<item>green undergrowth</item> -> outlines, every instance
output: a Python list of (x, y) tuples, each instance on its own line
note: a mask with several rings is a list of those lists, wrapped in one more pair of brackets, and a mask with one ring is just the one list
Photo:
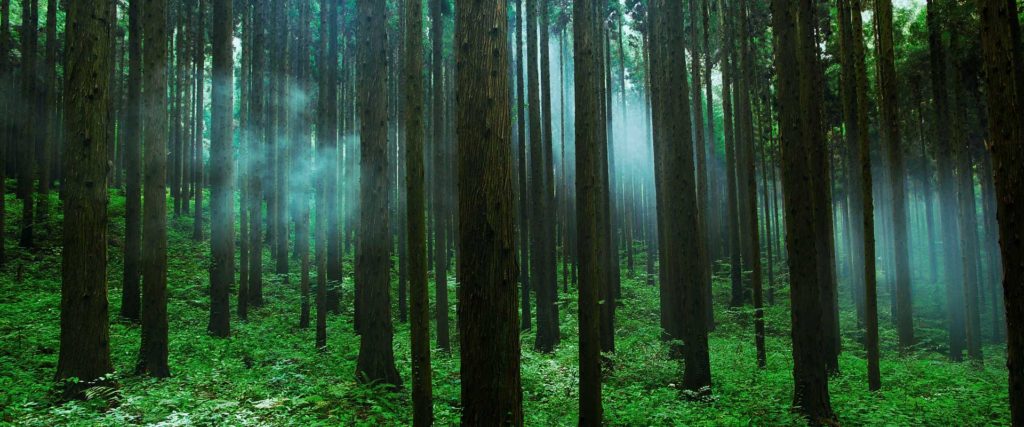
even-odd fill
[[(315, 351), (313, 330), (298, 328), (299, 307), (298, 274), (285, 278), (267, 273), (265, 306), (252, 311), (248, 323), (233, 319), (231, 339), (212, 338), (205, 333), (208, 314), (208, 244), (191, 241), (191, 217), (174, 218), (169, 221), (169, 298), (171, 379), (156, 380), (132, 375), (139, 343), (140, 327), (116, 319), (120, 301), (124, 197), (112, 194), (109, 272), (112, 353), (118, 390), (104, 390), (88, 401), (57, 402), (53, 380), (58, 353), (60, 284), (60, 209), (55, 197), (49, 222), (39, 225), (39, 247), (30, 251), (16, 248), (17, 221), (21, 202), (7, 198), (7, 245), (10, 257), (0, 276), (0, 423), (31, 425), (403, 425), (411, 423), (411, 402), (408, 389), (396, 392), (356, 384), (354, 373), (359, 343), (351, 325), (351, 260), (346, 258), (343, 291), (346, 310), (328, 319), (329, 350)], [(682, 363), (668, 359), (665, 345), (659, 341), (658, 291), (639, 276), (645, 266), (644, 251), (637, 251), (636, 278), (623, 270), (623, 299), (616, 315), (616, 352), (607, 356), (603, 393), (605, 419), (609, 425), (802, 425), (791, 409), (792, 385), (787, 288), (779, 288), (777, 305), (766, 308), (768, 367), (760, 371), (755, 364), (752, 309), (726, 309), (728, 289), (725, 276), (715, 280), (717, 326), (710, 339), (714, 384), (710, 397), (695, 402), (675, 387), (682, 377)], [(832, 405), (844, 425), (1004, 425), (1008, 423), (1005, 347), (989, 345), (985, 367), (947, 362), (942, 355), (922, 346), (901, 357), (895, 352), (895, 333), (883, 318), (882, 392), (867, 392), (866, 367), (852, 310), (844, 310), (841, 318), (844, 334), (841, 373), (831, 380)], [(532, 426), (576, 425), (578, 374), (576, 295), (572, 286), (568, 294), (559, 291), (562, 341), (552, 355), (533, 352), (534, 334), (523, 332), (522, 377), (525, 422)], [(453, 352), (433, 351), (434, 412), (438, 426), (459, 423), (459, 369), (454, 296), (449, 310), (453, 326)], [(407, 384), (410, 377), (409, 327), (396, 321), (394, 347), (399, 371)], [(924, 329), (924, 341), (941, 341), (941, 330)]]

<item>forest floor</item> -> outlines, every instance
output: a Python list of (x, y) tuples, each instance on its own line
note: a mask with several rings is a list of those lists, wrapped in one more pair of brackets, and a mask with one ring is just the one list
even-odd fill
[[(55, 197), (50, 221), (37, 227), (38, 247), (30, 252), (15, 247), (21, 202), (7, 198), (7, 242), (9, 261), (0, 274), (0, 424), (35, 425), (406, 425), (412, 421), (409, 390), (393, 393), (356, 384), (354, 374), (359, 339), (352, 332), (350, 303), (340, 316), (330, 316), (328, 325), (329, 349), (324, 353), (314, 350), (314, 330), (298, 329), (299, 294), (296, 275), (287, 284), (278, 275), (266, 274), (265, 306), (251, 312), (249, 322), (232, 321), (232, 338), (220, 340), (206, 335), (209, 245), (192, 241), (190, 216), (169, 221), (169, 299), (171, 379), (157, 380), (132, 375), (139, 344), (140, 326), (119, 321), (124, 199), (113, 193), (110, 212), (109, 294), (111, 319), (111, 349), (119, 392), (99, 392), (94, 400), (61, 404), (56, 401), (53, 380), (58, 352), (60, 285), (60, 208)], [(763, 371), (756, 368), (751, 309), (726, 310), (727, 285), (724, 279), (715, 279), (717, 328), (709, 337), (714, 384), (711, 396), (703, 401), (690, 401), (674, 386), (681, 378), (681, 363), (667, 359), (665, 345), (659, 341), (658, 290), (623, 270), (623, 301), (617, 312), (616, 353), (610, 355), (603, 386), (604, 417), (609, 425), (803, 425), (791, 411), (792, 386), (788, 307), (785, 287), (778, 293), (779, 304), (766, 308), (768, 365)], [(923, 323), (918, 332), (922, 344), (903, 357), (894, 351), (895, 335), (888, 318), (882, 318), (882, 391), (867, 392), (864, 359), (851, 309), (842, 313), (844, 351), (840, 361), (842, 373), (830, 381), (833, 408), (845, 425), (1008, 425), (1006, 347), (987, 346), (985, 367), (949, 362), (935, 349), (945, 340), (940, 318)], [(522, 374), (525, 422), (531, 426), (576, 425), (577, 403), (576, 293), (560, 293), (562, 342), (553, 355), (533, 352), (533, 333), (523, 333)], [(458, 340), (453, 328), (453, 353), (433, 352), (435, 411), (437, 425), (454, 425), (459, 421), (459, 381)], [(409, 326), (396, 321), (394, 345), (398, 368), (406, 383), (410, 377)], [(352, 301), (351, 262), (347, 259), (344, 299)], [(642, 251), (636, 265), (639, 274), (645, 264)], [(451, 298), (450, 314), (454, 328), (455, 298)]]

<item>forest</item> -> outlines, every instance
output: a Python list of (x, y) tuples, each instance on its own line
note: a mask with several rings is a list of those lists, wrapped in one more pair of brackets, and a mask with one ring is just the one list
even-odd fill
[(431, 425), (501, 426), (839, 425), (1024, 427), (1024, 4), (1020, 0), (0, 0), (0, 425), (122, 426)]

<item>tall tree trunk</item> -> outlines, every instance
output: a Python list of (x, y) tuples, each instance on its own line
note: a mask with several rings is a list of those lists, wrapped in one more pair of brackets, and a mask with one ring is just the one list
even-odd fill
[(981, 30), (989, 120), (995, 187), (998, 200), (998, 216), (1001, 252), (1003, 263), (1003, 289), (1007, 328), (1007, 365), (1009, 373), (1009, 390), (1012, 425), (1024, 425), (1024, 326), (1024, 266), (1019, 262), (1008, 262), (1024, 258), (1024, 224), (1019, 206), (1014, 207), (1014, 201), (1024, 200), (1024, 171), (1021, 167), (1024, 162), (1024, 110), (1024, 59), (1018, 10), (1013, 0), (980, 0)]
[(78, 379), (65, 383), (64, 398), (78, 398), (80, 392), (114, 370), (110, 358), (106, 266), (108, 217), (107, 168), (107, 145), (111, 143), (104, 128), (109, 125), (110, 91), (111, 82), (107, 71), (111, 60), (110, 33), (114, 30), (108, 23), (109, 10), (115, 6), (112, 2), (69, 2), (67, 9), (67, 63), (65, 109), (66, 136), (64, 173), (65, 207), (70, 214), (64, 216), (60, 325), (60, 348), (56, 376), (57, 380)]
[(947, 327), (949, 339), (949, 358), (955, 361), (962, 360), (962, 353), (965, 346), (965, 335), (964, 316), (962, 304), (962, 286), (959, 268), (961, 264), (958, 228), (954, 227), (956, 199), (951, 150), (950, 124), (953, 119), (949, 107), (946, 56), (938, 0), (928, 0), (926, 16), (929, 36), (930, 72), (936, 116), (934, 121), (936, 128), (938, 181), (939, 187), (939, 203), (941, 207), (942, 237), (944, 252), (943, 260), (946, 301), (946, 308), (948, 319)]
[(772, 0), (773, 23), (777, 44), (775, 63), (778, 75), (777, 90), (780, 111), (780, 127), (782, 138), (782, 155), (787, 244), (791, 287), (791, 310), (793, 349), (794, 405), (813, 424), (835, 423), (829, 397), (825, 361), (819, 351), (825, 345), (821, 321), (822, 315), (819, 264), (817, 258), (817, 242), (814, 224), (816, 213), (812, 198), (808, 195), (815, 179), (808, 154), (812, 146), (825, 144), (820, 122), (822, 105), (815, 93), (816, 73), (820, 71), (814, 34), (813, 8), (816, 3), (810, 0), (796, 1)]
[(193, 181), (194, 193), (193, 227), (192, 239), (196, 241), (203, 241), (203, 197), (204, 179), (203, 144), (204, 122), (204, 89), (206, 32), (205, 27), (205, 0), (197, 0), (197, 16), (194, 53), (196, 74), (195, 79), (195, 124), (193, 169), (194, 177)]
[(405, 37), (405, 95), (406, 151), (405, 155), (407, 199), (406, 210), (411, 313), (410, 332), (412, 352), (413, 424), (417, 426), (430, 426), (433, 422), (432, 400), (429, 310), (426, 251), (424, 176), (424, 157), (423, 66), (423, 17), (422, 2), (413, 0), (407, 3)]
[[(211, 236), (211, 255), (213, 260), (210, 272), (211, 304), (208, 331), (213, 335), (223, 337), (230, 335), (230, 314), (229, 289), (234, 277), (234, 176), (233, 141), (233, 61), (232, 50), (234, 17), (231, 2), (215, 1), (213, 5), (211, 34), (212, 52), (211, 135)], [(197, 190), (196, 210), (201, 213), (201, 186)]]
[[(33, 235), (35, 194), (33, 184), (36, 174), (36, 147), (40, 140), (37, 128), (38, 102), (38, 94), (36, 68), (38, 38), (37, 34), (38, 20), (38, 0), (24, 0), (22, 4), (22, 30), (20, 35), (22, 46), (21, 55), (22, 93), (24, 105), (21, 119), (22, 143), (17, 145), (20, 150), (17, 166), (18, 177), (17, 184), (17, 195), (22, 201), (22, 215), (20, 229), (19, 245), (24, 248), (31, 248), (34, 243)], [(110, 36), (104, 43), (110, 43)], [(109, 74), (109, 69), (102, 72)], [(107, 55), (113, 57), (112, 51)]]
[(701, 242), (702, 229), (694, 219), (699, 213), (695, 179), (689, 104), (685, 101), (688, 94), (685, 55), (682, 46), (684, 31), (677, 23), (682, 22), (683, 8), (682, 3), (665, 0), (656, 0), (651, 2), (651, 45), (656, 47), (652, 52), (652, 91), (662, 94), (653, 105), (656, 122), (656, 144), (663, 144), (663, 189), (667, 193), (661, 199), (668, 202), (658, 208), (665, 211), (665, 226), (663, 246), (666, 259), (674, 261), (665, 266), (667, 283), (662, 286), (662, 292), (667, 293), (671, 311), (670, 332), (674, 339), (680, 339), (685, 343), (682, 351), (684, 362), (683, 388), (701, 394), (710, 393), (711, 377), (708, 343), (705, 291), (709, 290), (703, 279), (700, 251), (704, 250), (690, 243), (694, 241)]
[(511, 126), (509, 103), (507, 3), (457, 1), (456, 6), (456, 59), (459, 69), (456, 87), (456, 113), (459, 154), (458, 171), (459, 212), (458, 317), (461, 357), (462, 425), (495, 424), (521, 426), (523, 422), (520, 371), (520, 343), (517, 314), (515, 239), (510, 156)]
[(162, 90), (147, 90), (143, 96), (143, 105), (145, 125), (145, 159), (142, 230), (144, 245), (141, 255), (142, 281), (142, 337), (137, 372), (157, 377), (168, 377), (170, 373), (167, 363), (168, 351), (167, 288), (167, 204), (166, 200), (167, 146), (167, 93), (163, 89), (167, 83), (167, 37), (166, 0), (147, 0), (143, 13), (143, 23), (145, 38), (144, 65), (145, 87)]
[(141, 124), (142, 68), (142, 0), (130, 0), (128, 13), (129, 29), (129, 42), (128, 51), (129, 57), (127, 99), (126, 111), (123, 131), (126, 135), (125, 164), (126, 177), (124, 266), (122, 284), (122, 301), (119, 316), (134, 321), (140, 320), (140, 259), (142, 243), (141, 222), (142, 207), (141, 190), (141, 166), (142, 128)]
[(356, 371), (358, 381), (365, 383), (380, 383), (400, 388), (402, 381), (395, 367), (392, 343), (393, 335), (390, 300), (390, 245), (387, 189), (388, 185), (387, 106), (387, 65), (386, 4), (375, 0), (358, 0), (358, 17), (360, 38), (358, 46), (358, 100), (360, 116), (360, 237), (357, 244), (356, 265), (356, 279), (358, 283), (360, 348)]
[(446, 352), (451, 350), (449, 331), (449, 311), (447, 283), (447, 270), (448, 266), (447, 251), (447, 221), (443, 220), (447, 214), (446, 197), (448, 190), (444, 184), (444, 178), (447, 168), (443, 166), (446, 158), (444, 148), (445, 140), (444, 135), (445, 117), (444, 98), (446, 93), (442, 68), (443, 60), (443, 45), (444, 25), (442, 13), (442, 0), (431, 0), (430, 5), (431, 25), (433, 94), (431, 111), (433, 120), (432, 133), (433, 174), (432, 178), (434, 233), (435, 237), (434, 254), (435, 300), (435, 318), (437, 334), (437, 347)]
[[(550, 57), (550, 0), (537, 0), (541, 2), (539, 6), (540, 24), (541, 107), (543, 139), (543, 190), (544, 204), (547, 214), (543, 218), (544, 235), (544, 279), (541, 283), (548, 287), (545, 291), (545, 307), (538, 299), (538, 312), (547, 311), (549, 320), (547, 325), (552, 345), (557, 345), (560, 341), (558, 300), (557, 295), (557, 262), (555, 242), (556, 234), (555, 224), (557, 216), (553, 214), (557, 207), (555, 201), (553, 145)], [(605, 351), (613, 351), (613, 347)], [(538, 321), (539, 327), (544, 326)]]
[(519, 242), (520, 248), (519, 255), (522, 311), (521, 318), (521, 330), (530, 330), (532, 317), (530, 308), (529, 241), (529, 217), (530, 211), (527, 207), (530, 196), (527, 184), (527, 126), (524, 72), (523, 35), (526, 23), (523, 4), (524, 0), (514, 0), (516, 7), (516, 25), (514, 29), (516, 42), (516, 119), (518, 126), (517, 158), (518, 164), (518, 182)]
[(908, 224), (904, 181), (905, 167), (901, 144), (901, 136), (893, 36), (892, 0), (875, 0), (875, 11), (876, 33), (879, 64), (879, 91), (881, 102), (882, 133), (890, 168), (889, 173), (893, 207), (892, 211), (894, 250), (896, 302), (897, 310), (896, 323), (900, 348), (905, 350), (914, 343), (909, 256), (909, 235), (907, 230)]
[[(4, 138), (0, 145), (0, 182), (6, 183), (7, 176), (6, 172), (8, 149), (6, 143), (14, 138), (14, 124), (10, 118), (15, 90), (13, 75), (13, 67), (10, 55), (13, 47), (12, 42), (10, 18), (10, 0), (0, 0), (0, 111), (4, 119), (0, 119), (0, 138)], [(0, 268), (6, 264), (6, 188), (4, 184), (0, 189)]]
[(580, 276), (578, 303), (579, 335), (579, 367), (580, 377), (579, 426), (599, 426), (602, 422), (601, 384), (602, 380), (601, 364), (599, 295), (608, 277), (604, 270), (600, 248), (607, 243), (597, 218), (603, 195), (599, 181), (600, 163), (605, 160), (598, 156), (600, 139), (599, 130), (604, 127), (602, 111), (595, 99), (599, 97), (600, 87), (600, 53), (599, 40), (601, 29), (596, 2), (577, 0), (573, 3), (573, 23), (575, 60), (576, 150), (575, 162), (576, 176), (576, 199), (579, 215), (576, 220)]

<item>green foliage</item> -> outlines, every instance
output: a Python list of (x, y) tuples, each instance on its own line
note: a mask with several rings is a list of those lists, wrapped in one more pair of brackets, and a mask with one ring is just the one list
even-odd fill
[[(112, 193), (110, 254), (111, 348), (116, 372), (110, 378), (118, 387), (96, 386), (85, 392), (89, 400), (58, 404), (53, 381), (59, 337), (59, 202), (54, 194), (54, 210), (38, 251), (17, 250), (11, 238), (16, 225), (8, 223), (10, 259), (0, 278), (0, 422), (24, 425), (366, 425), (407, 425), (411, 420), (409, 391), (392, 392), (356, 384), (354, 374), (359, 339), (351, 332), (351, 279), (344, 280), (345, 312), (328, 320), (329, 349), (323, 353), (315, 351), (313, 330), (298, 329), (299, 296), (297, 275), (288, 281), (269, 273), (265, 289), (266, 307), (251, 311), (248, 323), (233, 321), (231, 339), (211, 338), (205, 332), (208, 313), (207, 282), (208, 245), (190, 241), (191, 217), (170, 220), (170, 364), (173, 376), (163, 381), (131, 375), (138, 352), (139, 327), (119, 321), (123, 197)], [(801, 418), (791, 412), (792, 385), (787, 288), (777, 290), (779, 305), (766, 308), (768, 367), (756, 369), (752, 308), (725, 309), (729, 291), (726, 276), (719, 276), (715, 283), (717, 327), (710, 340), (714, 384), (709, 398), (694, 402), (676, 387), (682, 376), (681, 362), (668, 359), (666, 345), (659, 340), (658, 288), (644, 284), (645, 252), (637, 250), (636, 277), (623, 273), (624, 298), (617, 313), (617, 353), (606, 355), (603, 403), (607, 422), (614, 425), (803, 425)], [(986, 367), (950, 363), (932, 349), (920, 348), (901, 358), (890, 346), (883, 346), (882, 392), (867, 392), (864, 360), (852, 311), (843, 311), (844, 349), (840, 373), (831, 382), (832, 404), (845, 425), (998, 425), (1008, 423), (1006, 376), (1002, 347), (988, 347)], [(576, 423), (578, 374), (576, 295), (572, 286), (569, 294), (560, 294), (563, 342), (551, 356), (532, 351), (533, 333), (523, 333), (522, 376), (526, 425), (571, 425)], [(459, 420), (459, 364), (457, 347), (452, 354), (433, 352), (436, 425), (457, 425)], [(401, 376), (411, 378), (408, 324), (396, 324), (394, 347)], [(883, 319), (883, 345), (896, 342), (888, 322)], [(9, 197), (8, 218), (17, 218), (21, 203)], [(346, 259), (345, 273), (351, 274), (351, 261)]]

